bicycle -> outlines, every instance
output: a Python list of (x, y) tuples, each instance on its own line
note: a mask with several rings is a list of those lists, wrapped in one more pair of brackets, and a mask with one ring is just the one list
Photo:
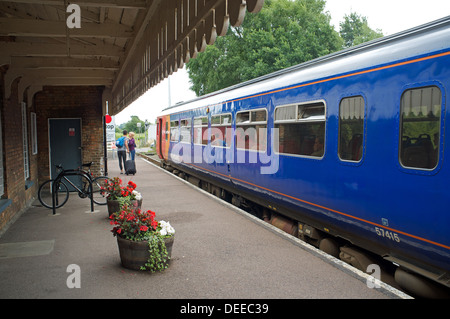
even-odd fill
[[(56, 168), (61, 171), (56, 178), (45, 181), (39, 188), (38, 193), (38, 199), (42, 205), (50, 209), (62, 207), (67, 201), (69, 197), (69, 189), (65, 183), (65, 182), (69, 184), (77, 191), (80, 198), (92, 197), (93, 202), (99, 205), (106, 205), (108, 193), (104, 191), (104, 188), (107, 184), (110, 178), (106, 176), (101, 176), (93, 178), (89, 167), (94, 163), (90, 163), (82, 164), (82, 167), (87, 167), (88, 171), (81, 168), (65, 170), (60, 163), (60, 165), (55, 165)], [(81, 188), (66, 177), (68, 176), (81, 176), (84, 185)], [(52, 189), (55, 189), (55, 208), (53, 205)], [(92, 192), (90, 189), (92, 184)]]

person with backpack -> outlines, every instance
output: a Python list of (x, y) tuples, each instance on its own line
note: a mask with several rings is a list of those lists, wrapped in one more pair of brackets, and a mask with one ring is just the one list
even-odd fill
[[(127, 154), (129, 151), (128, 144), (128, 140), (127, 135), (128, 133), (125, 129), (123, 132), (123, 136), (118, 139), (117, 139), (116, 143), (118, 158), (119, 162), (120, 174), (124, 174), (124, 168), (126, 171), (125, 161), (126, 163)], [(123, 166), (122, 164), (123, 161)]]

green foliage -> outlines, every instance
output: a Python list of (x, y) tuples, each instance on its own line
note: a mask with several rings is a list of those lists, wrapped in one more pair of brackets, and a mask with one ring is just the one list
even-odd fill
[[(127, 132), (133, 132), (137, 133), (142, 132), (145, 130), (145, 122), (139, 119), (139, 117), (135, 115), (131, 115), (131, 120), (122, 125), (121, 126), (120, 134), (123, 130), (127, 130)], [(137, 123), (141, 123), (141, 127), (139, 128), (137, 127)]]
[(162, 271), (168, 268), (168, 262), (170, 259), (164, 240), (162, 236), (157, 234), (152, 234), (148, 240), (149, 253), (149, 257), (145, 265), (141, 267), (141, 270), (150, 270), (151, 272)]
[(383, 36), (382, 31), (378, 29), (375, 31), (371, 29), (368, 25), (367, 18), (353, 12), (348, 15), (344, 15), (344, 22), (340, 23), (340, 35), (344, 41), (344, 47), (346, 48), (366, 42)]
[(188, 63), (187, 67), (194, 92), (199, 96), (282, 69), (334, 52), (341, 48), (343, 43), (339, 35), (330, 24), (330, 16), (323, 12), (325, 7), (325, 0), (266, 0), (263, 9), (257, 14), (247, 14), (241, 27), (230, 28), (226, 36), (218, 38), (214, 46), (208, 46), (206, 50)]
[(329, 14), (325, 12), (325, 0), (265, 0), (262, 10), (256, 14), (247, 13), (242, 26), (236, 28), (231, 27), (225, 37), (218, 37), (215, 44), (206, 48), (205, 52), (199, 54), (196, 59), (191, 59), (187, 64), (187, 68), (192, 85), (191, 89), (199, 96), (209, 93), (295, 65), (329, 54), (344, 48), (377, 38), (383, 35), (380, 30), (373, 31), (367, 24), (367, 19), (354, 13), (345, 16), (345, 20), (341, 25), (340, 35), (331, 25)]

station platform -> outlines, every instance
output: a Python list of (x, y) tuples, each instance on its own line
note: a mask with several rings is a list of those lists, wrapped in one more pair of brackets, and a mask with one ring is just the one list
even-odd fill
[[(77, 298), (94, 299), (134, 298), (199, 300), (210, 299), (409, 299), (408, 295), (382, 283), (380, 288), (369, 288), (366, 281), (368, 276), (333, 258), (325, 255), (314, 248), (229, 204), (225, 203), (144, 159), (137, 156), (136, 161), (137, 172), (135, 176), (120, 175), (117, 159), (108, 161), (109, 177), (119, 176), (126, 184), (130, 179), (137, 184), (137, 190), (143, 194), (142, 208), (155, 211), (157, 220), (169, 221), (176, 231), (170, 266), (162, 273), (152, 273), (129, 270), (121, 267), (116, 238), (112, 234), (106, 206), (95, 205), (95, 212), (90, 212), (90, 201), (71, 193), (68, 202), (53, 215), (51, 210), (41, 206), (37, 199), (0, 237), (0, 298), (67, 299)], [(74, 266), (79, 267), (80, 287), (69, 288), (68, 283)]]

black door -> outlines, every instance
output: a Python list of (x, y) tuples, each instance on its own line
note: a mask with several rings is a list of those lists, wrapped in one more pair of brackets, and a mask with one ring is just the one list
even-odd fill
[[(75, 169), (81, 166), (82, 162), (81, 149), (81, 119), (49, 119), (49, 134), (51, 179), (54, 179), (59, 173), (54, 165), (62, 164), (65, 169)], [(77, 176), (70, 176), (69, 178), (73, 183), (79, 187), (81, 187), (81, 177)], [(70, 191), (74, 190), (71, 185), (67, 185)]]

